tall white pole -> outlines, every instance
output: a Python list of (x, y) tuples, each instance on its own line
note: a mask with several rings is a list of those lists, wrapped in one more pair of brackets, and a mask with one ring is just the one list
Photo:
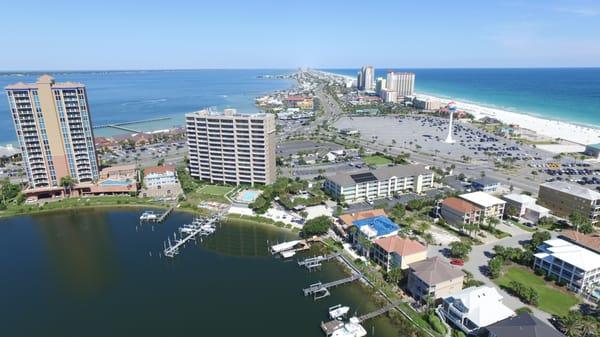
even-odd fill
[(451, 110), (449, 111), (450, 115), (450, 119), (449, 122), (448, 133), (447, 137), (445, 141), (447, 143), (453, 143), (455, 142), (452, 137), (453, 133), (453, 111)]

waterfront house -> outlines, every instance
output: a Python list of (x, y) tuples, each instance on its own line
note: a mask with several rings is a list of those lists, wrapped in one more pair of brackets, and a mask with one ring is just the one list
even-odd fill
[(600, 254), (600, 234), (595, 233), (589, 234), (585, 234), (572, 230), (564, 230), (560, 233), (559, 238), (566, 240), (572, 243), (582, 247), (590, 250), (596, 253)]
[(176, 169), (174, 165), (165, 165), (161, 166), (147, 167), (144, 171), (144, 185), (148, 188), (154, 188), (152, 187), (160, 188), (160, 186), (164, 186), (178, 184), (177, 177)]
[(399, 268), (403, 270), (409, 268), (409, 264), (425, 260), (427, 257), (427, 247), (418, 242), (418, 241), (400, 237), (395, 235), (393, 236), (384, 237), (374, 240), (371, 258), (387, 272), (388, 272), (395, 268)]
[(411, 295), (418, 300), (424, 300), (429, 296), (435, 300), (457, 293), (462, 290), (464, 275), (462, 271), (446, 262), (440, 257), (436, 256), (418, 262), (410, 263), (408, 275), (407, 288)]
[(488, 331), (488, 337), (566, 337), (564, 335), (531, 314), (527, 312), (516, 316), (511, 317), (491, 325), (486, 328)]
[(444, 297), (442, 304), (438, 307), (438, 311), (443, 315), (447, 322), (455, 326), (467, 334), (476, 334), (482, 331), (481, 329), (502, 320), (515, 315), (513, 311), (502, 303), (503, 296), (494, 287), (484, 286), (478, 287), (469, 287), (457, 293)]
[(339, 223), (345, 231), (346, 231), (353, 226), (353, 222), (359, 220), (380, 216), (386, 216), (384, 209), (371, 209), (373, 210), (368, 210), (354, 213), (350, 213), (339, 216)]
[(534, 269), (542, 270), (545, 274), (555, 277), (558, 282), (565, 283), (570, 290), (579, 293), (593, 290), (596, 286), (600, 284), (600, 254), (562, 239), (552, 239), (546, 241), (536, 248), (538, 252), (535, 254)]

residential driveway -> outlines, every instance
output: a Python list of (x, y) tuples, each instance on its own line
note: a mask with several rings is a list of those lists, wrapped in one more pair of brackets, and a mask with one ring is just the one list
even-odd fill
[[(497, 288), (500, 293), (503, 297), (503, 303), (513, 310), (526, 306), (530, 307), (535, 316), (542, 320), (547, 320), (551, 318), (551, 315), (536, 308), (528, 305), (522, 302), (517, 298), (510, 295), (499, 287), (484, 274), (487, 267), (487, 263), (492, 254), (494, 245), (500, 245), (506, 247), (521, 247), (520, 243), (531, 239), (531, 233), (522, 230), (522, 233), (486, 244), (474, 246), (469, 256), (469, 259), (462, 268), (472, 273), (474, 278), (478, 280), (483, 281), (485, 285)], [(429, 246), (428, 251), (429, 256), (443, 256), (444, 249), (449, 248), (446, 246)]]

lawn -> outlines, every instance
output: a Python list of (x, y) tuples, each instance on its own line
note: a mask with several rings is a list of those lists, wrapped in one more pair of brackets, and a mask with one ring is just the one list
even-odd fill
[(213, 201), (223, 203), (229, 203), (229, 201), (225, 198), (225, 194), (231, 191), (234, 187), (229, 186), (211, 185), (204, 185), (196, 190), (195, 192), (189, 193), (187, 195), (187, 200), (192, 203), (196, 204), (202, 201)]
[(567, 314), (570, 308), (577, 304), (579, 301), (575, 296), (566, 289), (557, 287), (552, 284), (545, 282), (543, 278), (534, 274), (532, 271), (520, 266), (511, 266), (505, 269), (502, 276), (495, 280), (498, 285), (502, 287), (507, 287), (511, 281), (516, 281), (533, 288), (539, 293), (539, 309), (551, 314), (562, 316)]
[(392, 163), (392, 160), (380, 155), (369, 155), (371, 156), (366, 156), (362, 157), (362, 160), (368, 165), (384, 165)]

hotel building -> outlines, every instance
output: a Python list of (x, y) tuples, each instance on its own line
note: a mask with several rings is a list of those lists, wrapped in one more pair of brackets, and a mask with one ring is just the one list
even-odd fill
[(416, 193), (420, 193), (425, 189), (433, 187), (434, 179), (434, 173), (421, 165), (404, 165), (400, 166), (390, 166), (382, 167), (372, 170), (363, 170), (348, 172), (339, 172), (332, 176), (326, 178), (324, 185), (324, 189), (334, 198), (343, 200), (350, 203), (363, 200), (371, 200), (389, 197), (401, 192), (412, 191)]
[(415, 75), (414, 73), (410, 73), (404, 72), (403, 73), (389, 72), (387, 75), (386, 85), (388, 90), (395, 91), (397, 92), (398, 97), (409, 96), (413, 95), (414, 91)]
[(568, 218), (574, 211), (589, 219), (590, 223), (595, 224), (599, 222), (600, 218), (600, 193), (575, 184), (559, 181), (541, 183), (538, 195), (538, 200), (539, 204), (550, 209), (556, 216)]
[(275, 146), (276, 141), (275, 134), (276, 129), (275, 116), (271, 114), (258, 114), (250, 115), (238, 114), (235, 109), (225, 109), (222, 113), (203, 110), (186, 114), (187, 136), (187, 142), (189, 149), (189, 170), (192, 177), (216, 183), (238, 184), (272, 184), (276, 179)]
[(54, 78), (48, 75), (43, 75), (34, 83), (18, 83), (5, 87), (8, 98), (10, 110), (29, 183), (29, 189), (60, 186), (60, 179), (65, 176), (70, 176), (80, 182), (92, 182), (98, 179), (99, 173), (86, 89), (83, 84), (68, 82), (63, 83), (55, 82)]

